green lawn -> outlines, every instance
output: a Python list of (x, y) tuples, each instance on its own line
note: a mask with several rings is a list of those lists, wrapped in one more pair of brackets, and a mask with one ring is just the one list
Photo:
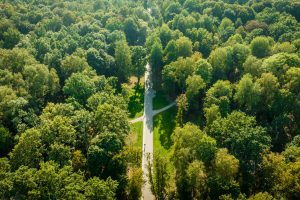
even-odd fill
[(142, 140), (143, 128), (143, 124), (142, 122), (138, 122), (130, 125), (131, 129), (131, 133), (127, 136), (126, 141), (126, 148), (124, 148), (124, 155), (128, 164), (128, 170), (127, 172), (128, 176), (132, 176), (131, 175), (133, 169), (133, 171), (139, 168), (141, 171), (142, 163)]
[(154, 116), (154, 153), (158, 152), (164, 155), (169, 155), (170, 153), (170, 149), (172, 145), (171, 135), (175, 128), (175, 119), (177, 108), (173, 107), (161, 113)]
[(157, 91), (155, 96), (153, 100), (153, 109), (155, 110), (160, 109), (170, 104), (171, 103), (167, 98), (165, 94), (161, 91)]
[(172, 143), (171, 136), (174, 130), (176, 125), (175, 120), (177, 110), (176, 106), (171, 108), (155, 116), (154, 117), (154, 156), (158, 154), (164, 157), (169, 160), (168, 165), (168, 170), (170, 175), (174, 175), (175, 168), (174, 168), (173, 164), (170, 160), (172, 155), (172, 147), (171, 149)]
[(144, 109), (144, 89), (143, 85), (137, 85), (132, 88), (131, 88), (129, 100), (128, 107), (129, 114), (129, 118), (132, 119), (137, 118), (143, 115)]
[(141, 149), (142, 149), (143, 132), (143, 122), (137, 122), (133, 124), (131, 124), (132, 134), (133, 134), (132, 139), (133, 146), (137, 147)]

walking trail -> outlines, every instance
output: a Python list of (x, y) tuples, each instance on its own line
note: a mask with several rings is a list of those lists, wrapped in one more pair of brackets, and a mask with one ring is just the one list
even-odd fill
[(148, 176), (147, 159), (148, 154), (150, 157), (151, 162), (152, 162), (153, 148), (153, 113), (152, 102), (154, 95), (154, 90), (152, 89), (151, 70), (150, 66), (148, 63), (146, 67), (145, 78), (145, 85), (144, 106), (143, 128), (143, 146), (142, 165), (143, 177), (145, 181), (142, 188), (142, 199), (145, 200), (151, 200), (155, 199), (151, 191), (151, 187)]
[(145, 181), (142, 188), (142, 200), (154, 200), (155, 198), (151, 191), (151, 186), (149, 181), (148, 172), (147, 161), (147, 157), (150, 156), (150, 162), (152, 162), (153, 150), (153, 116), (170, 108), (175, 105), (175, 102), (174, 102), (167, 106), (161, 109), (157, 110), (153, 110), (152, 104), (153, 98), (155, 94), (154, 90), (152, 89), (151, 70), (151, 68), (149, 64), (146, 65), (145, 79), (145, 83), (144, 106), (144, 115), (141, 117), (131, 120), (130, 123), (135, 123), (141, 121), (143, 121), (143, 146), (142, 165), (143, 177)]

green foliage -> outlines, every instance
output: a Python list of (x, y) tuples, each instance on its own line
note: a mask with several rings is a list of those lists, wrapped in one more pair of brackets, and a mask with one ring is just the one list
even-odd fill
[(208, 84), (211, 82), (212, 76), (212, 66), (204, 59), (200, 59), (196, 62), (195, 69), (195, 74), (200, 75), (207, 85)]
[[(162, 108), (177, 98), (177, 106), (154, 117), (154, 151), (163, 154), (153, 166), (155, 192), (158, 199), (299, 199), (299, 151), (298, 138), (300, 117), (299, 36), (299, 3), (292, 0), (272, 0), (264, 1), (230, 0), (219, 1), (203, 0), (110, 1), (106, 0), (66, 1), (20, 1), (5, 0), (0, 7), (0, 155), (6, 157), (0, 159), (0, 199), (141, 199), (142, 176), (141, 171), (142, 123), (136, 124), (138, 130), (130, 130), (127, 115), (132, 118), (141, 116), (143, 109), (143, 90), (139, 83), (148, 61), (152, 69), (153, 89), (158, 90), (154, 103), (154, 109)], [(125, 87), (133, 75), (138, 78), (138, 85), (133, 88)], [(196, 122), (205, 132), (193, 125), (189, 121)], [(247, 115), (236, 110), (246, 111)]]
[(256, 125), (255, 119), (241, 112), (234, 111), (229, 115), (225, 118), (219, 118), (214, 121), (208, 130), (208, 134), (213, 137), (217, 140), (219, 146), (227, 148), (231, 154), (235, 156), (240, 162), (241, 169), (243, 173), (243, 176), (248, 177), (246, 176), (250, 175), (248, 178), (249, 182), (243, 184), (247, 184), (247, 188), (251, 188), (254, 180), (250, 177), (254, 176), (257, 169), (262, 160), (261, 154), (266, 150), (270, 148), (271, 139), (266, 133), (265, 129), (261, 127)]
[(258, 79), (257, 82), (260, 86), (261, 90), (261, 96), (265, 104), (266, 105), (270, 106), (276, 98), (279, 92), (279, 85), (277, 77), (276, 77), (271, 73), (263, 73), (261, 77), (261, 78)]
[(271, 48), (269, 39), (265, 37), (255, 37), (251, 42), (250, 47), (253, 55), (259, 58), (262, 58), (268, 56), (270, 53)]
[(286, 198), (298, 198), (299, 194), (299, 190), (297, 186), (299, 179), (299, 159), (291, 162), (289, 161), (285, 161), (283, 156), (277, 154), (271, 153), (263, 157), (263, 163), (262, 167), (263, 171), (263, 176), (266, 181), (264, 182), (264, 186), (270, 193), (274, 195), (274, 197), (281, 198), (279, 197)]
[(233, 34), (235, 30), (233, 22), (229, 19), (227, 18), (223, 18), (220, 25), (218, 29), (220, 35), (220, 39), (224, 42)]
[(259, 77), (262, 73), (263, 72), (262, 65), (262, 60), (258, 59), (254, 56), (249, 56), (245, 61), (243, 65), (243, 69), (245, 74), (249, 73), (251, 75), (254, 77)]
[(300, 63), (300, 58), (296, 54), (278, 53), (280, 54), (276, 54), (264, 60), (262, 67), (265, 71), (270, 72), (274, 75), (279, 78), (280, 82), (282, 79), (282, 77), (286, 72), (289, 68), (294, 67), (298, 67)]
[(184, 121), (184, 117), (185, 113), (188, 109), (188, 100), (185, 94), (183, 94), (177, 97), (176, 102), (178, 109), (176, 117), (176, 123), (178, 126), (182, 126)]
[(132, 54), (132, 71), (133, 75), (135, 75), (138, 79), (137, 85), (138, 84), (140, 83), (140, 78), (144, 75), (146, 63), (146, 49), (141, 46), (135, 46), (131, 48)]
[(138, 36), (138, 27), (136, 23), (133, 18), (127, 18), (124, 22), (124, 31), (126, 35), (127, 40), (131, 45), (137, 42), (136, 41), (136, 40)]
[(214, 82), (220, 79), (226, 79), (227, 75), (227, 73), (230, 69), (232, 66), (232, 61), (233, 63), (232, 57), (232, 53), (230, 48), (228, 47), (226, 48), (218, 48), (211, 52), (211, 53), (208, 60), (209, 60), (209, 62), (212, 66), (213, 72), (212, 70), (213, 80)]
[(261, 89), (260, 85), (254, 82), (252, 76), (248, 74), (245, 74), (236, 86), (236, 92), (234, 96), (234, 98), (239, 104), (242, 109), (244, 107), (246, 110), (251, 111), (260, 103), (260, 96), (262, 92)]
[(115, 199), (115, 192), (117, 188), (118, 184), (114, 181), (109, 178), (105, 181), (98, 179), (100, 178), (95, 177), (91, 179), (90, 178), (87, 182), (87, 185), (85, 189), (85, 195), (87, 199), (91, 199), (94, 200), (98, 199), (111, 200)]
[(225, 179), (233, 179), (237, 176), (239, 169), (239, 160), (238, 160), (233, 156), (229, 154), (227, 149), (218, 149), (220, 150), (216, 153), (216, 157), (214, 163), (215, 170), (216, 174)]
[(96, 125), (98, 133), (100, 133), (108, 131), (113, 133), (117, 135), (121, 138), (121, 141), (124, 141), (125, 137), (129, 132), (130, 129), (126, 111), (122, 110), (122, 109), (111, 104), (104, 103), (104, 104), (98, 106), (97, 110), (95, 112), (95, 119), (97, 123)]
[(219, 80), (207, 91), (205, 99), (204, 107), (207, 108), (211, 107), (213, 105), (217, 105), (219, 108), (222, 116), (226, 116), (229, 113), (230, 109), (230, 103), (232, 96), (233, 91), (232, 86), (229, 81), (223, 81)]
[(1, 151), (0, 155), (3, 156), (7, 154), (10, 150), (13, 145), (13, 140), (12, 135), (6, 128), (2, 127), (0, 127), (0, 153)]
[(186, 37), (180, 37), (177, 41), (176, 39), (177, 53), (177, 58), (180, 57), (187, 57), (192, 55), (192, 42)]
[(192, 75), (194, 76), (189, 76), (186, 80), (187, 89), (186, 92), (187, 98), (191, 100), (194, 97), (198, 95), (201, 89), (205, 88), (205, 83), (201, 76), (197, 75)]
[(83, 58), (81, 58), (75, 55), (70, 55), (72, 56), (68, 56), (63, 60), (61, 62), (61, 72), (63, 75), (63, 79), (65, 80), (69, 78), (72, 74), (77, 72), (81, 72), (88, 68), (89, 67), (87, 61)]
[(96, 87), (93, 81), (86, 75), (82, 73), (75, 73), (69, 77), (66, 81), (65, 85), (63, 89), (64, 93), (69, 96), (75, 98), (78, 102), (82, 103), (82, 104), (86, 102), (89, 97), (96, 92)]
[(0, 158), (0, 193), (1, 198), (6, 198), (12, 190), (13, 188), (13, 183), (11, 179), (11, 172), (10, 174), (11, 167), (8, 159), (6, 158)]
[(174, 147), (174, 160), (176, 168), (180, 171), (184, 169), (187, 161), (191, 159), (197, 159), (202, 160), (205, 164), (209, 164), (209, 162), (213, 159), (216, 152), (216, 141), (212, 138), (208, 136), (204, 133), (196, 126), (192, 124), (187, 124), (181, 128), (176, 128), (173, 135)]
[[(45, 163), (41, 163), (39, 169), (30, 168), (23, 166), (18, 169), (15, 173), (10, 176), (10, 181), (13, 183), (14, 187), (10, 195), (6, 194), (2, 194), (5, 198), (9, 196), (14, 198), (25, 199), (43, 199), (47, 198), (54, 199), (52, 198), (73, 199), (114, 199), (117, 185), (116, 182), (108, 178), (106, 182), (95, 177), (85, 182), (84, 177), (81, 173), (76, 173), (72, 171), (71, 167), (67, 166), (60, 168), (52, 162), (47, 162)], [(4, 167), (3, 163), (0, 165)]]
[(19, 31), (15, 29), (11, 28), (8, 28), (6, 32), (3, 33), (3, 42), (4, 40), (3, 46), (4, 48), (11, 49), (17, 44), (18, 44), (21, 38), (21, 35)]
[(262, 199), (267, 200), (271, 200), (275, 199), (271, 196), (273, 195), (271, 195), (266, 192), (262, 193), (260, 193), (262, 192), (258, 193), (248, 198), (248, 200), (264, 200)]
[(186, 83), (185, 82), (188, 77), (193, 74), (193, 68), (194, 62), (191, 58), (185, 59), (181, 57), (177, 60), (178, 61), (173, 62), (163, 68), (162, 75), (165, 85), (165, 87), (168, 89), (173, 89), (168, 87), (170, 87), (169, 84), (174, 86), (174, 82), (176, 84), (177, 88), (173, 88), (178, 90), (179, 88), (182, 92), (185, 87)]
[(188, 187), (190, 187), (191, 193), (191, 197), (194, 198), (201, 198), (202, 194), (204, 194), (206, 190), (206, 182), (207, 176), (205, 171), (205, 167), (202, 161), (193, 161), (188, 167), (186, 171), (187, 177)]
[(120, 170), (120, 167), (122, 167), (115, 158), (121, 150), (123, 145), (122, 139), (116, 134), (114, 133), (104, 132), (94, 138), (91, 142), (91, 146), (89, 147), (87, 155), (87, 159), (88, 167), (93, 176), (100, 176), (105, 178), (111, 176), (116, 176), (115, 171), (113, 170)]
[[(203, 182), (205, 179), (205, 174), (198, 169), (204, 170), (203, 169), (197, 160), (202, 161), (205, 165), (209, 165), (212, 160), (214, 159), (217, 148), (216, 140), (208, 136), (199, 129), (196, 125), (191, 124), (187, 124), (181, 128), (176, 128), (173, 134), (174, 148), (173, 156), (173, 160), (176, 171), (176, 176), (179, 178), (175, 181), (178, 189), (179, 195), (183, 195), (183, 194), (191, 196), (198, 196), (203, 190)], [(193, 178), (191, 173), (200, 173), (196, 176), (200, 178), (196, 184), (198, 185), (193, 185)], [(189, 179), (190, 185), (188, 186), (187, 184)], [(199, 171), (195, 172), (196, 167)], [(194, 161), (194, 164), (190, 164)]]
[(295, 67), (293, 67), (287, 70), (285, 77), (285, 83), (284, 87), (295, 94), (299, 94), (300, 92), (300, 79), (299, 75), (300, 73), (300, 69)]
[(149, 62), (152, 68), (154, 73), (156, 74), (160, 72), (162, 67), (163, 51), (162, 46), (160, 42), (156, 41), (153, 45), (151, 49), (151, 51), (149, 57)]
[(212, 105), (208, 108), (204, 108), (206, 123), (207, 128), (210, 124), (212, 124), (213, 121), (220, 117), (221, 117), (221, 115), (220, 111), (219, 106), (218, 106), (214, 104)]
[[(161, 200), (165, 199), (166, 198), (168, 194), (167, 195), (168, 180), (170, 175), (169, 174), (167, 168), (167, 159), (157, 154), (154, 156), (153, 163), (153, 167), (148, 160), (148, 168), (149, 178), (151, 185), (151, 189), (156, 199)], [(147, 158), (150, 159), (150, 157)]]
[(38, 130), (34, 129), (30, 129), (21, 135), (18, 142), (13, 149), (10, 155), (11, 162), (16, 169), (22, 165), (30, 167), (37, 167), (39, 163), (42, 159), (42, 147), (41, 134)]
[(130, 70), (132, 62), (131, 53), (130, 49), (126, 41), (119, 41), (114, 45), (116, 45), (115, 50), (115, 59), (117, 70), (117, 75), (119, 79), (120, 82), (126, 82), (130, 74)]
[(131, 200), (137, 199), (141, 198), (142, 194), (142, 182), (143, 184), (142, 170), (139, 168), (134, 168), (131, 173), (130, 181), (129, 183), (129, 187), (128, 189), (129, 193), (128, 198)]

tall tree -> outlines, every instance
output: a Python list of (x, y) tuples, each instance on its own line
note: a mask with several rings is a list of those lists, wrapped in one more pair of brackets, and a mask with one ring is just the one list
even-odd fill
[(103, 178), (106, 178), (110, 176), (115, 178), (123, 172), (123, 167), (116, 158), (122, 149), (123, 143), (119, 136), (117, 134), (108, 132), (103, 132), (96, 136), (91, 142), (91, 144), (88, 150), (87, 157), (88, 168), (93, 176), (99, 176)]
[(259, 103), (261, 99), (261, 89), (260, 85), (253, 81), (253, 79), (251, 75), (247, 74), (242, 77), (242, 78), (236, 86), (236, 94), (234, 95), (234, 99), (238, 102), (241, 108), (245, 108), (248, 111), (252, 112)]
[(204, 81), (201, 76), (197, 75), (192, 75), (194, 76), (189, 76), (186, 80), (187, 89), (186, 90), (186, 95), (189, 101), (190, 101), (199, 94), (200, 90), (204, 89), (206, 85)]
[[(153, 71), (154, 77), (158, 77), (153, 80), (156, 81), (160, 82), (160, 75), (163, 65), (163, 49), (160, 41), (157, 41), (152, 45), (150, 54), (149, 59), (149, 61)], [(156, 80), (157, 79), (159, 80)]]
[[(194, 161), (202, 161), (207, 167), (214, 158), (217, 148), (216, 140), (210, 137), (203, 132), (195, 125), (189, 123), (182, 127), (183, 128), (177, 127), (175, 130), (172, 137), (173, 137), (174, 145), (173, 160), (176, 171), (176, 182), (177, 190), (181, 199), (186, 198), (191, 198), (191, 195), (197, 195), (198, 192), (202, 190), (204, 177), (203, 172), (200, 171), (204, 169), (200, 165), (195, 163), (191, 164)], [(186, 179), (190, 176), (195, 175), (190, 173), (195, 173), (195, 167), (199, 168), (199, 173), (197, 177), (202, 179), (197, 180), (196, 184), (200, 184), (197, 193), (193, 194), (192, 190), (196, 187), (193, 184), (192, 186), (194, 178)], [(190, 180), (190, 184), (187, 188), (188, 180)]]
[(182, 94), (177, 97), (176, 102), (178, 109), (176, 117), (176, 122), (178, 126), (183, 126), (184, 120), (185, 112), (187, 112), (188, 108), (188, 100), (185, 94)]
[(199, 199), (203, 198), (207, 188), (206, 184), (207, 176), (204, 164), (202, 161), (196, 161), (198, 160), (194, 161), (190, 164), (189, 165), (186, 171), (187, 177), (187, 182), (191, 192), (191, 195), (190, 195), (192, 199)]
[(126, 35), (126, 38), (129, 44), (131, 45), (135, 45), (138, 39), (139, 29), (138, 31), (138, 26), (133, 18), (129, 17), (130, 18), (126, 18), (125, 22), (124, 20), (124, 26), (123, 24), (124, 31)]
[(143, 76), (146, 69), (145, 67), (147, 62), (146, 56), (147, 54), (146, 49), (141, 46), (135, 46), (131, 48), (132, 54), (132, 68), (133, 76), (134, 74), (137, 78), (138, 79), (137, 84), (141, 83), (140, 82), (140, 78)]
[(84, 104), (91, 95), (96, 92), (96, 87), (94, 82), (86, 75), (82, 73), (74, 73), (67, 79), (64, 87), (63, 88), (64, 93), (69, 96), (72, 97), (80, 103)]
[[(152, 162), (148, 161), (148, 168), (149, 174), (149, 178), (151, 185), (151, 189), (157, 200), (162, 200), (166, 199), (168, 194), (167, 191), (168, 184), (170, 176), (170, 175), (167, 168), (168, 168), (168, 164), (167, 159), (158, 154), (157, 153), (154, 157), (153, 162), (153, 167), (150, 163)], [(148, 159), (151, 159), (149, 155)], [(150, 171), (151, 169), (151, 173)]]
[(120, 83), (128, 82), (127, 81), (129, 77), (132, 61), (130, 48), (129, 47), (126, 41), (118, 41), (117, 43), (116, 41), (115, 54), (115, 59), (117, 75), (118, 78)]
[(266, 130), (262, 126), (257, 126), (255, 118), (248, 116), (242, 112), (234, 111), (225, 118), (219, 118), (214, 121), (208, 130), (208, 134), (216, 139), (220, 147), (226, 147), (232, 155), (239, 159), (242, 173), (244, 178), (248, 180), (247, 182), (243, 182), (243, 189), (248, 192), (252, 190), (254, 186), (256, 173), (262, 161), (262, 153), (270, 148), (271, 138), (266, 134)]
[(257, 37), (251, 41), (250, 46), (252, 54), (253, 55), (259, 58), (262, 58), (268, 56), (270, 53), (271, 47), (269, 39), (265, 37)]

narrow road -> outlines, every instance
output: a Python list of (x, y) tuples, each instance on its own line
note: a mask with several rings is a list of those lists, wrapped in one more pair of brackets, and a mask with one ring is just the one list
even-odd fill
[[(158, 114), (167, 110), (172, 107), (176, 105), (176, 102), (172, 102), (174, 103), (171, 103), (168, 105), (162, 108), (157, 110), (153, 110), (153, 117)], [(129, 123), (134, 124), (132, 123), (140, 122), (144, 120), (144, 114), (143, 116), (133, 119), (130, 120)]]
[(143, 117), (145, 116), (141, 116), (141, 117), (136, 118), (129, 121), (129, 123), (133, 124), (134, 123), (138, 122), (143, 121)]
[(174, 102), (170, 104), (169, 105), (157, 110), (154, 110), (153, 112), (153, 116), (165, 111), (172, 107), (176, 105), (176, 102)]
[(144, 106), (143, 127), (143, 146), (142, 165), (143, 177), (145, 181), (145, 184), (143, 184), (142, 191), (142, 199), (145, 200), (154, 200), (154, 196), (151, 191), (151, 187), (148, 176), (147, 159), (147, 155), (150, 155), (151, 163), (152, 161), (153, 149), (153, 111), (152, 102), (154, 95), (154, 91), (152, 88), (151, 72), (151, 68), (149, 64), (146, 65), (145, 80), (145, 85)]

